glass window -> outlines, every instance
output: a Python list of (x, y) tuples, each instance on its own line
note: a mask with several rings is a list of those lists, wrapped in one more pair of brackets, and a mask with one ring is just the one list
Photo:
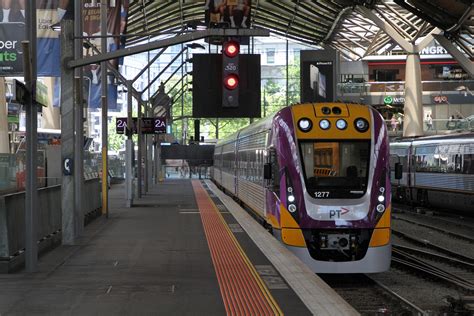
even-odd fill
[(301, 156), (305, 174), (307, 191), (314, 197), (323, 198), (359, 198), (366, 192), (369, 161), (369, 156), (370, 142), (366, 141), (301, 141), (300, 146)]
[(274, 64), (275, 62), (275, 50), (273, 49), (267, 49), (267, 64)]

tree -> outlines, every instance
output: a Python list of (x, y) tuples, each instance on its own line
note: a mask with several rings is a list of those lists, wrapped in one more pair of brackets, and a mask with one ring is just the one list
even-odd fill
[(112, 120), (111, 124), (108, 124), (108, 150), (114, 151), (118, 151), (124, 148), (125, 144), (126, 136), (123, 134), (117, 134), (116, 131), (115, 124), (115, 120)]

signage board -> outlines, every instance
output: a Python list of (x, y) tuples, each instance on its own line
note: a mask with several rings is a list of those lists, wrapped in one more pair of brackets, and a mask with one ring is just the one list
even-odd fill
[[(141, 134), (157, 134), (166, 133), (166, 118), (164, 117), (148, 118), (146, 117), (141, 119)], [(116, 134), (126, 134), (128, 119), (125, 117), (116, 117)], [(137, 117), (132, 118), (133, 122), (133, 133), (137, 135)]]

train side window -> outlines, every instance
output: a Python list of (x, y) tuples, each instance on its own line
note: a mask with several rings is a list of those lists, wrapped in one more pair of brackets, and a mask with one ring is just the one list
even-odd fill
[(463, 170), (462, 173), (465, 174), (474, 174), (474, 154), (465, 154), (463, 158), (464, 158)]

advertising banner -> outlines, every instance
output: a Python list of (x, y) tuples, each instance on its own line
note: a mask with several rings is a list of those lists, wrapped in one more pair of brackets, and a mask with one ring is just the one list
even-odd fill
[[(87, 91), (88, 102), (90, 108), (101, 108), (101, 69), (100, 64), (93, 64), (84, 67), (84, 90)], [(107, 35), (121, 35), (125, 30), (129, 2), (126, 0), (115, 1), (115, 7), (108, 7), (107, 21)], [(100, 1), (94, 4), (91, 0), (85, 0), (83, 4), (83, 36), (100, 36)], [(113, 84), (113, 77), (108, 75), (108, 109), (117, 109), (117, 86)], [(90, 38), (85, 46), (84, 52), (84, 56), (91, 56), (101, 52), (101, 38)], [(108, 52), (116, 50), (124, 45), (120, 36), (108, 37), (106, 47)], [(112, 63), (118, 69), (119, 60), (113, 60)]]
[[(58, 25), (62, 19), (74, 19), (74, 1), (68, 0), (37, 0), (37, 69), (38, 77), (60, 77), (60, 32), (53, 30), (53, 25)], [(0, 76), (21, 76), (23, 72), (21, 41), (26, 39), (25, 20), (25, 0), (1, 0), (0, 5)], [(129, 0), (116, 0), (114, 7), (108, 6), (107, 35), (121, 35), (125, 29), (129, 3)], [(84, 89), (91, 108), (100, 108), (100, 65), (91, 65), (84, 68), (86, 80)], [(100, 0), (93, 4), (91, 0), (83, 0), (83, 36), (90, 36), (100, 35)], [(100, 53), (100, 37), (89, 40), (88, 48), (84, 50), (84, 56), (97, 54), (96, 47)], [(122, 45), (121, 36), (107, 38), (107, 51), (117, 50)], [(109, 80), (109, 109), (115, 109), (117, 93), (110, 77)], [(113, 61), (114, 66), (118, 66), (118, 61)]]
[(23, 65), (21, 43), (24, 39), (25, 35), (25, 23), (2, 23), (0, 18), (0, 76), (14, 75), (23, 73)]
[(204, 8), (205, 10), (205, 18), (206, 24), (210, 27), (246, 28), (250, 27), (251, 8), (252, 0), (206, 0)]
[(326, 49), (324, 50), (305, 50), (301, 51), (301, 56), (300, 60), (301, 64), (301, 102), (333, 102), (336, 98), (336, 76), (338, 64), (338, 59), (334, 50), (330, 49)]

